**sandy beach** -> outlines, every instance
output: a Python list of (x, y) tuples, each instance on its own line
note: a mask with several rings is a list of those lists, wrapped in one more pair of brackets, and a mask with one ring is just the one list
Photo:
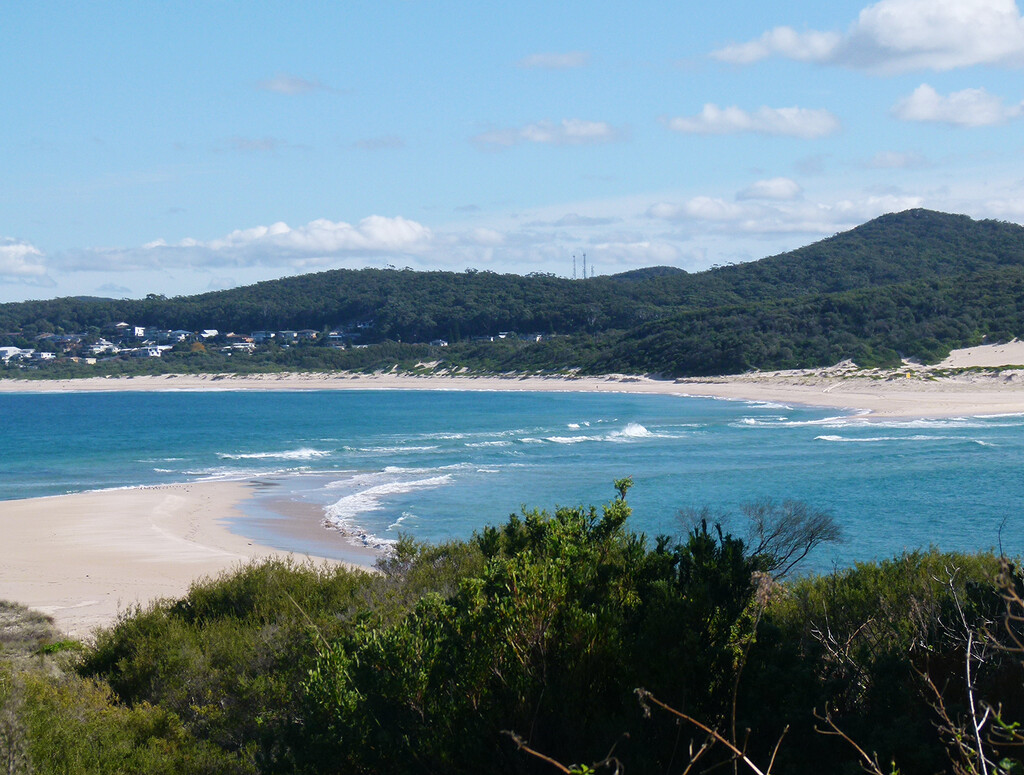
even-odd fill
[(182, 596), (194, 580), (215, 575), (259, 557), (291, 557), (297, 561), (334, 562), (320, 558), (281, 552), (230, 532), (225, 520), (239, 515), (238, 504), (252, 494), (248, 484), (241, 482), (202, 482), (167, 486), (90, 492), (59, 496), (0, 502), (0, 534), (3, 538), (0, 560), (0, 599), (13, 600), (53, 616), (59, 628), (78, 637), (88, 637), (94, 628), (112, 623), (120, 611), (156, 598)]
[[(253, 485), (242, 482), (204, 482), (169, 486), (94, 492), (0, 503), (0, 599), (15, 600), (52, 615), (61, 629), (84, 638), (96, 627), (111, 624), (125, 608), (157, 598), (181, 596), (197, 578), (215, 575), (256, 557), (308, 557), (274, 549), (230, 532), (227, 520), (240, 517), (239, 503), (253, 494)], [(437, 390), (627, 392), (762, 401), (825, 407), (869, 421), (888, 418), (970, 416), (1024, 413), (1024, 366), (1024, 342), (957, 350), (945, 362), (931, 367), (908, 364), (894, 371), (863, 370), (844, 363), (830, 368), (673, 380), (615, 375), (600, 377), (439, 376), (324, 374), (293, 374), (246, 376), (186, 375), (114, 379), (96, 378), (54, 381), (0, 380), (0, 392), (279, 390)], [(318, 526), (305, 514), (306, 525), (294, 524), (296, 546), (316, 546)], [(260, 535), (259, 525), (249, 524), (250, 535)], [(369, 550), (364, 565), (373, 563)]]
[(898, 369), (868, 370), (843, 363), (829, 368), (743, 374), (718, 377), (665, 380), (641, 376), (611, 375), (598, 377), (490, 376), (323, 373), (295, 373), (252, 375), (175, 375), (63, 380), (0, 380), (0, 392), (47, 392), (239, 390), (448, 390), (587, 392), (626, 392), (790, 403), (830, 408), (868, 420), (901, 417), (940, 417), (1024, 413), (1024, 341), (956, 350), (941, 364), (923, 366), (909, 363)]

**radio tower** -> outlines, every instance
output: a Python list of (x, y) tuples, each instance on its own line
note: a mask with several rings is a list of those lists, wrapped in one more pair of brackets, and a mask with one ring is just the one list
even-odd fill
[(573, 259), (573, 270), (572, 279), (575, 280), (577, 279), (576, 274), (576, 256), (574, 253), (572, 257)]
[(587, 254), (583, 253), (583, 278), (586, 279), (587, 277), (587, 272), (586, 255)]

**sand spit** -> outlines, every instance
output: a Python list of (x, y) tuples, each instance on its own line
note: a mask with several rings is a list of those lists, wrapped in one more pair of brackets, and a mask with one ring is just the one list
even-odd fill
[(239, 515), (238, 504), (251, 495), (251, 488), (243, 482), (203, 482), (177, 485), (97, 491), (50, 497), (0, 502), (0, 535), (4, 536), (0, 558), (0, 599), (14, 600), (54, 617), (57, 627), (77, 637), (88, 637), (96, 627), (112, 624), (120, 612), (153, 599), (183, 596), (193, 581), (229, 570), (258, 557), (291, 557), (297, 561), (334, 562), (319, 558), (295, 555), (258, 544), (230, 531), (225, 520)]

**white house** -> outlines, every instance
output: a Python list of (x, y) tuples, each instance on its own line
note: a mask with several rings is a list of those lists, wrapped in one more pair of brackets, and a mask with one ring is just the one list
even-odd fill
[(5, 363), (9, 362), (12, 358), (22, 357), (23, 352), (20, 348), (8, 346), (0, 347), (0, 359)]

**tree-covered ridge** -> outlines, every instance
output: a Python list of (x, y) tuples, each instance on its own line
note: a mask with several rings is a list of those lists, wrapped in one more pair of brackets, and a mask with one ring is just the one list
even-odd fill
[[(954, 347), (1024, 335), (1020, 289), (1024, 255), (1024, 226), (920, 210), (888, 215), (790, 253), (693, 274), (663, 266), (577, 281), (547, 275), (515, 276), (468, 270), (462, 273), (401, 270), (333, 270), (188, 297), (101, 301), (74, 298), (0, 305), (0, 332), (19, 332), (24, 336), (47, 332), (98, 330), (114, 321), (190, 330), (209, 328), (242, 333), (266, 329), (357, 329), (362, 343), (404, 343), (415, 346), (440, 338), (455, 346), (434, 354), (406, 348), (396, 359), (394, 345), (357, 356), (274, 354), (272, 358), (235, 359), (228, 371), (284, 367), (301, 359), (309, 369), (388, 367), (411, 360), (443, 361), (443, 367), (491, 371), (645, 372), (673, 376), (731, 373), (754, 369), (824, 366), (849, 358), (865, 365), (896, 364), (902, 356), (934, 362)], [(472, 340), (506, 331), (542, 334), (556, 338), (527, 346), (491, 343), (481, 349)], [(214, 370), (226, 364), (212, 358), (168, 365), (131, 366), (132, 370)]]

